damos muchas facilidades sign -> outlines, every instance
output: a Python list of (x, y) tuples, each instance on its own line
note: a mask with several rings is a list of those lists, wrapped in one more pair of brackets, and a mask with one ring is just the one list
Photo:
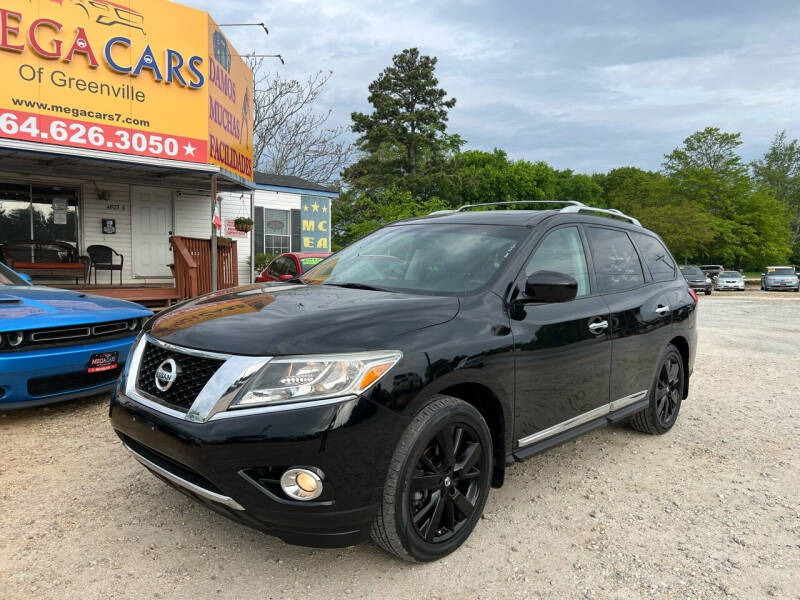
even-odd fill
[[(162, 159), (216, 164), (237, 178), (252, 180), (252, 74), (205, 12), (162, 0), (0, 0), (0, 138)], [(212, 66), (215, 51), (227, 58), (224, 78)]]

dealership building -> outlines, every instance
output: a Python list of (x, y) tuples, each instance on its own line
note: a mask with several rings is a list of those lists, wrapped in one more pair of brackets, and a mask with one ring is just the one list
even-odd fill
[[(0, 91), (0, 249), (3, 261), (40, 282), (89, 289), (97, 293), (157, 304), (252, 280), (253, 253), (329, 248), (330, 204), (334, 191), (302, 180), (255, 173), (253, 162), (253, 74), (208, 13), (163, 0), (132, 0), (124, 6), (103, 0), (4, 0), (0, 6), (0, 70), (4, 83)], [(246, 223), (235, 224), (238, 217), (252, 218), (254, 225), (250, 232)]]

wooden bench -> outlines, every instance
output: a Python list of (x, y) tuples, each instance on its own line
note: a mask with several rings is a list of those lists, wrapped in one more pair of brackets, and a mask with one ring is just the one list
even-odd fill
[(86, 281), (89, 263), (88, 257), (79, 256), (77, 249), (71, 243), (51, 240), (17, 240), (4, 243), (0, 248), (3, 261), (10, 267), (20, 273), (24, 273), (36, 279), (74, 278), (77, 285), (79, 279)]

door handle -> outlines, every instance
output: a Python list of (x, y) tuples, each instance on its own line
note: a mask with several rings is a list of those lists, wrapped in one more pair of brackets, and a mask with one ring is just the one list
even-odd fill
[(659, 305), (659, 306), (655, 308), (655, 312), (660, 315), (662, 315), (666, 313), (670, 310), (669, 306), (665, 306)]
[(608, 327), (608, 320), (604, 320), (590, 323), (588, 327), (591, 333), (601, 333), (605, 331)]

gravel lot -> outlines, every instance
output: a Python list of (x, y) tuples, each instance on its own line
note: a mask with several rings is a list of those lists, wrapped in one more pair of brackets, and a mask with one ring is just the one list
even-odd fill
[(158, 481), (127, 455), (108, 426), (106, 397), (1, 415), (0, 422), (0, 598), (152, 598), (201, 600), (207, 598), (712, 598), (800, 598), (800, 296), (748, 294), (701, 297), (699, 353), (690, 394), (674, 429), (664, 437), (643, 436), (623, 426), (602, 429), (509, 469), (505, 488), (492, 491), (484, 518), (465, 547), (439, 563), (414, 566), (393, 559), (371, 544), (336, 551), (293, 547), (217, 516)]

